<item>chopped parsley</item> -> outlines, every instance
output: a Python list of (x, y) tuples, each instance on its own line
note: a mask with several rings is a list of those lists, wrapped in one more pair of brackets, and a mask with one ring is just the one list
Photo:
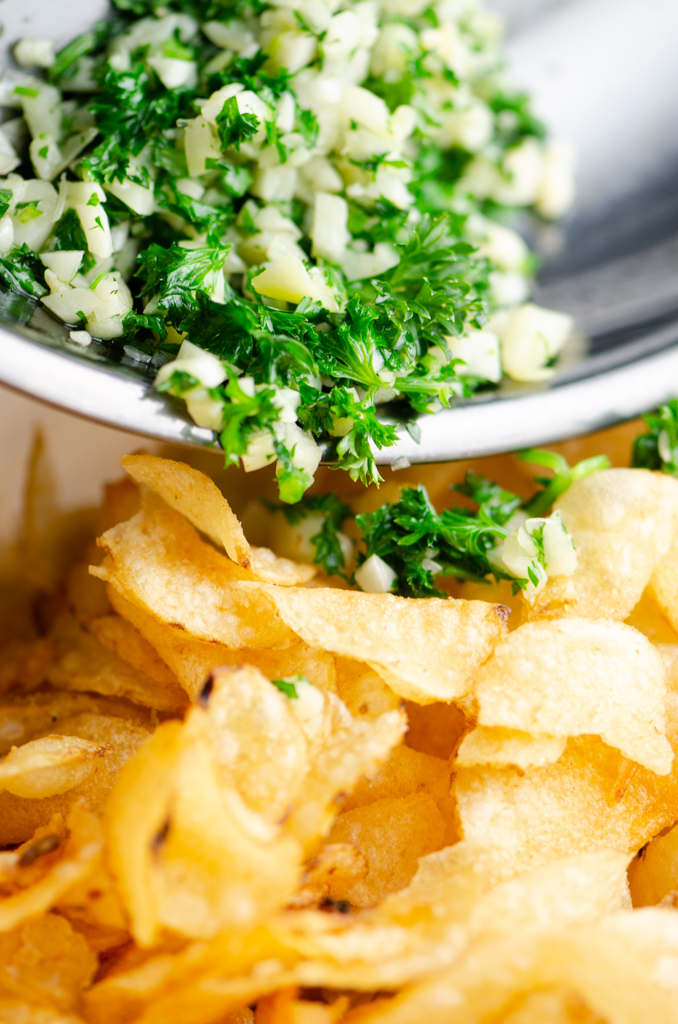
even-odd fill
[(576, 480), (609, 466), (607, 456), (589, 458), (570, 468), (563, 456), (546, 450), (530, 450), (520, 454), (527, 461), (550, 468), (554, 474), (551, 479), (535, 478), (538, 488), (534, 496), (525, 500), (478, 473), (468, 472), (462, 482), (453, 486), (451, 491), (467, 500), (465, 505), (456, 504), (437, 513), (424, 486), (404, 488), (398, 501), (384, 504), (374, 512), (355, 515), (333, 494), (306, 496), (297, 506), (286, 508), (267, 501), (262, 502), (269, 511), (282, 512), (290, 524), (297, 525), (312, 513), (323, 515), (323, 527), (310, 539), (316, 551), (313, 561), (329, 575), (339, 575), (355, 583), (355, 574), (347, 574), (338, 534), (348, 522), (354, 522), (361, 534), (355, 568), (360, 568), (373, 554), (383, 560), (395, 574), (392, 592), (407, 597), (447, 597), (446, 593), (436, 586), (436, 578), (451, 578), (461, 581), (487, 582), (488, 578), (511, 580), (515, 592), (540, 583), (539, 566), (545, 569), (544, 522), (535, 522), (530, 534), (536, 549), (534, 560), (538, 571), (528, 565), (526, 578), (518, 578), (491, 557), (491, 553), (511, 532), (511, 519), (518, 511), (534, 520), (548, 514), (554, 501)]
[[(452, 15), (436, 0), (423, 10), (396, 11), (386, 2), (360, 6), (365, 32), (357, 33), (351, 58), (337, 60), (327, 40), (347, 29), (344, 9), (320, 18), (260, 0), (113, 0), (112, 15), (62, 48), (46, 75), (50, 89), (62, 90), (61, 133), (36, 147), (43, 179), (62, 153), (76, 153), (64, 170), (58, 220), (40, 249), (84, 251), (80, 272), (89, 286), (102, 271), (119, 271), (131, 289), (133, 306), (120, 314), (111, 344), (141, 346), (147, 354), (177, 355), (177, 335), (221, 360), (226, 382), (210, 391), (208, 425), (222, 445), (227, 464), (251, 457), (250, 444), (274, 457), (281, 501), (297, 503), (312, 483), (321, 452), (333, 455), (334, 465), (364, 483), (379, 482), (378, 453), (398, 441), (398, 423), (416, 435), (416, 417), (462, 400), (491, 382), (472, 373), (462, 374), (454, 342), (483, 326), (498, 304), (492, 292), (495, 267), (470, 244), (472, 220), (511, 200), (503, 159), (525, 142), (541, 147), (544, 133), (525, 96), (509, 92), (503, 80), (500, 56), (473, 15)], [(2, 280), (9, 287), (42, 296), (42, 278), (26, 255), (3, 256)], [(0, 208), (21, 223), (40, 215), (48, 204), (15, 203), (8, 188), (0, 191)], [(501, 184), (500, 200), (469, 185), (472, 164), (482, 162)], [(193, 390), (183, 370), (165, 379), (161, 390), (183, 401)], [(320, 559), (327, 571), (343, 571), (340, 551), (331, 544), (331, 516)], [(280, 391), (298, 392), (294, 428), (281, 418)], [(462, 59), (450, 58), (441, 35), (452, 16)], [(385, 60), (376, 42), (387, 27), (404, 36)], [(479, 113), (467, 135), (449, 126), (470, 109)], [(17, 86), (17, 100), (26, 103), (40, 95), (39, 87)], [(487, 532), (468, 540), (469, 552), (478, 558)], [(104, 187), (85, 194), (76, 185), (84, 180)], [(188, 403), (199, 423), (200, 403)], [(530, 260), (515, 271), (530, 274)], [(102, 256), (113, 237), (113, 256)]]
[(643, 416), (648, 429), (646, 433), (637, 436), (634, 440), (632, 448), (632, 467), (659, 471), (672, 475), (678, 474), (678, 400), (674, 399), (659, 407), (656, 412)]

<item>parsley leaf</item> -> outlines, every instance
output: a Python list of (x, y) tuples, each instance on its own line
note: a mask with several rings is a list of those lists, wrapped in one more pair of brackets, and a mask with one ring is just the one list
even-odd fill
[(227, 99), (216, 119), (217, 129), (223, 150), (234, 149), (239, 152), (242, 143), (251, 139), (257, 132), (259, 128), (259, 120), (254, 114), (248, 113), (241, 114), (239, 110), (236, 97), (234, 96)]
[(297, 525), (310, 515), (315, 515), (321, 517), (321, 524), (317, 533), (309, 538), (315, 550), (313, 560), (314, 564), (320, 565), (327, 575), (339, 575), (345, 577), (346, 561), (338, 534), (346, 520), (353, 517), (349, 506), (343, 503), (336, 494), (331, 492), (323, 495), (307, 495), (294, 505), (281, 505), (262, 499), (263, 506), (274, 512), (281, 512), (291, 525)]
[(194, 292), (199, 291), (208, 292), (216, 287), (226, 258), (231, 247), (217, 243), (195, 249), (186, 248), (178, 243), (172, 243), (168, 249), (153, 243), (138, 256), (137, 276), (143, 281), (142, 295), (159, 295), (158, 306), (168, 312), (167, 318), (170, 323), (179, 325), (184, 311), (195, 306)]
[(631, 463), (633, 467), (659, 471), (673, 475), (678, 473), (678, 400), (674, 399), (659, 407), (657, 411), (643, 417), (649, 431), (636, 437), (633, 442)]
[(48, 294), (48, 289), (45, 285), (43, 264), (26, 243), (20, 246), (12, 248), (8, 253), (0, 257), (0, 279), (12, 290), (38, 298)]

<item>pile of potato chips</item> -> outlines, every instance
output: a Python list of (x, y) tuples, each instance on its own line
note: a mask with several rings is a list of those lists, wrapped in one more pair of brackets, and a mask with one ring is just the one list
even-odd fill
[[(107, 487), (100, 511), (62, 515), (49, 499), (49, 473), (38, 443), (28, 483), (24, 529), (18, 548), (3, 554), (0, 598), (0, 1021), (10, 1024), (552, 1024), (661, 1024), (678, 1021), (678, 671), (678, 480), (641, 470), (609, 469), (576, 482), (557, 504), (578, 549), (577, 573), (550, 581), (531, 605), (504, 584), (456, 584), (447, 600), (362, 594), (249, 542), (226, 499), (210, 478), (180, 462), (143, 455), (125, 457), (126, 478)], [(578, 457), (606, 450), (620, 464), (627, 455), (628, 429), (577, 444)], [(410, 470), (375, 492), (342, 495), (359, 510), (376, 507), (415, 477)], [(511, 457), (489, 460), (483, 471), (519, 491), (526, 471)], [(420, 469), (437, 503), (467, 466)]]

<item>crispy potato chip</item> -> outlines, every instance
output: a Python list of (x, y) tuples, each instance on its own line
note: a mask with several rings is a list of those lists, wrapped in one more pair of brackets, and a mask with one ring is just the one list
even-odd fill
[(592, 1012), (579, 996), (567, 989), (556, 987), (545, 988), (519, 995), (512, 1001), (508, 1010), (495, 1019), (497, 1024), (606, 1024), (603, 1018)]
[(445, 841), (446, 825), (433, 799), (428, 793), (421, 792), (402, 797), (387, 797), (353, 809), (340, 815), (333, 825), (328, 840), (333, 843), (351, 843), (367, 857), (368, 869), (367, 876), (348, 890), (341, 884), (341, 892), (333, 885), (329, 894), (334, 898), (346, 899), (355, 906), (373, 906), (389, 894), (403, 888), (415, 873), (419, 858), (440, 848)]
[(344, 804), (344, 811), (369, 804), (386, 797), (398, 797), (425, 792), (432, 796), (437, 802), (449, 794), (450, 782), (450, 769), (447, 761), (411, 749), (401, 744), (393, 749), (387, 760), (374, 771), (357, 783)]
[(101, 552), (97, 550), (90, 558), (73, 566), (69, 571), (66, 582), (66, 593), (69, 609), (81, 625), (88, 627), (92, 621), (111, 614), (112, 609), (106, 594), (106, 586), (104, 582), (90, 574), (89, 565), (100, 561)]
[(643, 470), (611, 469), (594, 473), (573, 483), (569, 489), (554, 505), (574, 540), (578, 556), (578, 565), (574, 575), (552, 578), (535, 598), (529, 613), (530, 618), (559, 618), (564, 616), (624, 620), (638, 602), (655, 569), (666, 554), (673, 538), (675, 517), (678, 506), (678, 483), (668, 476)]
[(565, 929), (520, 931), (474, 943), (450, 969), (408, 990), (393, 1000), (381, 1000), (354, 1010), (344, 1019), (351, 1024), (421, 1024), (488, 1024), (497, 1021), (531, 990), (560, 988), (573, 993), (605, 1022), (675, 1024), (678, 1019), (677, 987), (674, 961), (678, 923), (670, 911), (664, 911), (662, 919), (648, 915), (661, 915), (662, 911), (649, 910), (618, 913), (598, 922)]
[(655, 566), (648, 588), (650, 594), (671, 626), (673, 630), (678, 629), (678, 539), (673, 538), (672, 543), (662, 559)]
[[(85, 691), (126, 698), (136, 703), (164, 711), (182, 710), (187, 704), (186, 696), (173, 674), (131, 625), (116, 616), (110, 616), (103, 620), (95, 620), (90, 624), (95, 636), (84, 631), (71, 615), (62, 615), (56, 622), (51, 634), (57, 658), (48, 673), (48, 681), (58, 689)], [(102, 645), (96, 633), (104, 636), (108, 643)]]
[(527, 623), (506, 638), (479, 670), (474, 687), (479, 706), (478, 723), (482, 726), (500, 726), (531, 733), (565, 737), (595, 733), (627, 757), (664, 776), (670, 771), (674, 753), (666, 737), (665, 701), (666, 685), (662, 660), (645, 636), (621, 623), (572, 619)]
[[(556, 859), (531, 871), (516, 874), (508, 880), (500, 881), (483, 855), (483, 849), (465, 840), (421, 858), (417, 871), (408, 888), (387, 898), (374, 914), (404, 923), (430, 918), (451, 921), (465, 920), (469, 933), (476, 935), (522, 928), (551, 927), (598, 919), (605, 914), (629, 907), (626, 871), (629, 855), (608, 850)], [(473, 897), (460, 918), (460, 888), (467, 886)]]
[(67, 820), (67, 832), (63, 827), (63, 821), (58, 818), (13, 852), (12, 866), (3, 873), (0, 900), (0, 932), (10, 931), (25, 921), (47, 911), (54, 906), (76, 886), (90, 876), (102, 852), (103, 838), (99, 818), (76, 804), (71, 810)]
[[(41, 1005), (65, 1012), (76, 1009), (80, 992), (91, 982), (98, 965), (97, 959), (85, 940), (63, 917), (50, 913), (40, 918), (28, 921), (15, 931), (0, 936), (0, 996), (19, 996), (28, 1004)], [(4, 1016), (5, 1020), (18, 1019)]]
[(161, 725), (136, 756), (124, 768), (107, 804), (105, 819), (111, 867), (119, 885), (137, 943), (144, 947), (154, 944), (165, 929), (189, 937), (208, 937), (224, 927), (250, 927), (288, 899), (300, 875), (301, 847), (246, 807), (233, 785), (226, 785), (214, 752), (205, 710), (196, 706), (183, 724), (171, 721)]
[(47, 678), (56, 656), (56, 650), (52, 637), (44, 637), (26, 643), (18, 642), (3, 649), (0, 661), (0, 693), (20, 689), (25, 693), (38, 688)]
[(144, 484), (154, 491), (169, 505), (184, 516), (199, 530), (224, 549), (231, 559), (247, 570), (251, 565), (251, 551), (239, 521), (214, 482), (203, 473), (183, 463), (148, 455), (126, 455), (121, 460), (121, 465), (137, 484)]
[(351, 843), (328, 843), (323, 847), (306, 868), (300, 887), (293, 896), (289, 904), (290, 908), (303, 908), (315, 905), (319, 902), (329, 900), (331, 891), (347, 891), (364, 878), (368, 871), (367, 857)]
[[(102, 645), (158, 684), (155, 689), (174, 691), (174, 697), (185, 706), (186, 701), (176, 678), (151, 645), (129, 622), (117, 615), (112, 614), (91, 621), (90, 631)], [(149, 707), (154, 705), (149, 701), (144, 701)]]
[(97, 808), (110, 791), (124, 762), (135, 752), (149, 733), (148, 726), (132, 719), (84, 711), (53, 723), (45, 732), (64, 737), (78, 737), (90, 742), (103, 751), (90, 762), (92, 767), (81, 780), (66, 791), (55, 795), (29, 798), (15, 795), (9, 792), (0, 792), (0, 842), (4, 844), (24, 842), (40, 826), (45, 824), (56, 811), (65, 814), (78, 802), (89, 808)]
[(187, 518), (190, 523), (226, 551), (229, 557), (243, 568), (252, 570), (255, 579), (290, 586), (306, 583), (315, 576), (316, 568), (276, 557), (269, 549), (251, 548), (245, 537), (240, 523), (216, 485), (207, 475), (185, 464), (146, 455), (131, 455), (122, 457), (122, 466), (137, 483), (145, 484), (158, 494), (168, 505)]
[(404, 742), (410, 748), (438, 758), (449, 759), (457, 750), (465, 734), (472, 725), (461, 706), (437, 702), (423, 706), (408, 700), (406, 707), (408, 722), (408, 730)]
[(620, 757), (619, 753), (592, 736), (569, 740), (565, 752), (555, 764), (528, 769), (523, 775), (506, 768), (458, 768), (453, 781), (453, 796), (456, 800), (463, 837), (483, 849), (487, 862), (493, 864), (499, 878), (514, 874), (519, 864), (526, 870), (539, 866), (550, 859), (588, 850), (613, 849), (623, 852), (636, 850), (678, 817), (678, 793), (676, 768), (670, 776), (662, 777)]
[(640, 600), (625, 620), (626, 624), (636, 628), (655, 644), (678, 644), (678, 634), (674, 629), (665, 614), (660, 607), (650, 584), (643, 593)]
[(76, 736), (48, 735), (12, 749), (0, 763), (0, 789), (19, 797), (30, 798), (47, 797), (62, 793), (80, 784), (91, 774), (95, 767), (95, 759), (104, 756), (106, 751), (103, 746)]
[(160, 621), (178, 626), (200, 639), (218, 642), (232, 648), (281, 646), (290, 642), (292, 634), (266, 600), (255, 591), (248, 592), (235, 584), (252, 576), (199, 538), (198, 534), (182, 516), (157, 500), (149, 503), (131, 520), (108, 531), (100, 540), (108, 554), (102, 566), (91, 566), (92, 573), (110, 583), (126, 598)]
[(295, 807), (286, 823), (286, 829), (299, 839), (306, 849), (317, 847), (319, 839), (327, 833), (340, 807), (342, 797), (354, 787), (361, 777), (374, 771), (387, 757), (392, 749), (401, 741), (406, 725), (402, 711), (388, 711), (375, 720), (353, 718), (342, 703), (331, 694), (326, 697), (326, 718), (324, 734), (311, 747), (312, 770), (306, 776)]
[(87, 712), (129, 719), (150, 726), (150, 718), (147, 711), (126, 701), (87, 693), (73, 693), (42, 689), (28, 694), (13, 693), (5, 696), (0, 705), (0, 755), (8, 753), (13, 746), (18, 746), (39, 735), (48, 733), (66, 719)]
[(629, 872), (629, 882), (633, 905), (638, 907), (658, 904), (668, 896), (678, 890), (678, 826), (675, 826), (665, 834), (657, 836), (642, 849), (630, 865)]
[(285, 624), (309, 644), (349, 657), (367, 662), (397, 694), (424, 703), (440, 700), (452, 700), (468, 693), (474, 674), (506, 632), (506, 613), (502, 606), (440, 599), (412, 599), (331, 589), (282, 588), (267, 584), (241, 583), (240, 590), (266, 595)]
[(118, 613), (135, 626), (141, 635), (150, 643), (177, 678), (192, 700), (198, 699), (211, 673), (219, 667), (249, 664), (259, 668), (269, 679), (286, 677), (301, 674), (324, 692), (334, 692), (336, 675), (334, 658), (330, 654), (297, 641), (282, 649), (246, 649), (234, 651), (221, 644), (196, 639), (180, 628), (160, 622), (110, 588), (111, 601)]
[(219, 670), (213, 673), (201, 699), (201, 704), (206, 708), (212, 743), (218, 763), (247, 805), (272, 823), (281, 821), (293, 806), (309, 768), (309, 744), (303, 728), (292, 709), (293, 703), (253, 666)]
[(402, 700), (384, 681), (376, 672), (372, 671), (363, 663), (353, 659), (338, 657), (336, 661), (337, 677), (337, 690), (341, 699), (355, 717), (365, 716), (374, 718), (387, 711), (402, 707)]
[(567, 744), (567, 737), (558, 737), (542, 734), (532, 734), (517, 730), (499, 727), (478, 726), (463, 738), (457, 754), (455, 764), (460, 767), (467, 767), (484, 765), (499, 766), (512, 766), (523, 769), (555, 763), (561, 756)]

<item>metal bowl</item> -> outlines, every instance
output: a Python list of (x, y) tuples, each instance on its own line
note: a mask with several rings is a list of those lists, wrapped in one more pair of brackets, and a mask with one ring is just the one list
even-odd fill
[[(491, 5), (507, 16), (512, 79), (534, 96), (536, 109), (557, 136), (571, 139), (579, 152), (578, 200), (562, 225), (526, 226), (530, 242), (543, 260), (534, 295), (536, 302), (574, 314), (582, 341), (564, 353), (555, 376), (545, 385), (508, 385), (421, 420), (420, 443), (408, 436), (379, 456), (385, 464), (404, 456), (412, 462), (437, 461), (482, 455), (550, 442), (614, 424), (649, 409), (678, 393), (678, 66), (678, 5), (662, 0), (497, 0)], [(93, 420), (159, 439), (203, 447), (215, 447), (214, 434), (191, 424), (180, 404), (152, 392), (152, 373), (130, 349), (119, 353), (100, 343), (81, 351), (68, 342), (67, 333), (46, 312), (12, 294), (0, 293), (0, 382)], [(0, 10), (4, 25), (0, 62), (9, 63), (11, 46), (20, 36), (49, 36), (61, 45), (106, 13), (106, 0), (73, 0), (66, 6), (46, 0), (15, 1)]]

